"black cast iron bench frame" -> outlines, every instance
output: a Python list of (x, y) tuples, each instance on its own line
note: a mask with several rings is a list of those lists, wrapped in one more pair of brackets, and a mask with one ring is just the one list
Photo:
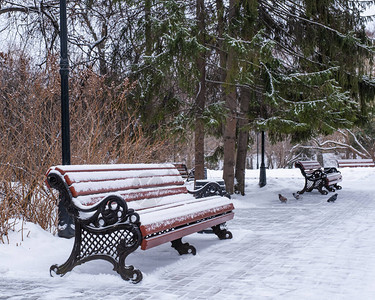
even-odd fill
[(316, 189), (322, 194), (324, 195), (328, 194), (328, 191), (333, 192), (343, 188), (337, 184), (342, 181), (342, 177), (341, 173), (334, 167), (322, 168), (318, 161), (298, 161), (295, 163), (295, 167), (300, 169), (301, 172), (305, 179), (305, 184), (302, 190), (297, 192), (298, 194), (302, 194), (306, 192), (310, 192)]

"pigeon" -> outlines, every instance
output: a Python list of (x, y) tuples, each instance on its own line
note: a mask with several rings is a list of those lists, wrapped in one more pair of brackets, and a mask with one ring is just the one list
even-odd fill
[(327, 202), (335, 202), (337, 198), (338, 194), (337, 193), (335, 194), (328, 199)]
[(298, 193), (293, 193), (293, 197), (298, 200), (301, 199), (302, 199), (302, 195), (301, 195)]
[(278, 194), (279, 198), (279, 199), (282, 203), (286, 203), (287, 202), (287, 198), (283, 196), (280, 194)]

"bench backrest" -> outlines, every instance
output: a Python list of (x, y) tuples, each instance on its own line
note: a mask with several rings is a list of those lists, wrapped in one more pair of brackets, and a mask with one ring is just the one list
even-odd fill
[(173, 164), (118, 164), (116, 165), (64, 165), (51, 167), (47, 173), (47, 176), (52, 172), (63, 178), (71, 195), (72, 199), (77, 206), (87, 206), (96, 204), (108, 195), (115, 194), (121, 195), (127, 202), (156, 198), (187, 193), (187, 189), (179, 172)]
[(295, 166), (299, 168), (306, 173), (309, 174), (315, 171), (316, 170), (321, 170), (322, 168), (322, 167), (318, 161), (297, 161), (295, 164)]
[(373, 160), (371, 159), (344, 159), (342, 160), (337, 160), (338, 166), (339, 168), (346, 167), (374, 167), (375, 165)]

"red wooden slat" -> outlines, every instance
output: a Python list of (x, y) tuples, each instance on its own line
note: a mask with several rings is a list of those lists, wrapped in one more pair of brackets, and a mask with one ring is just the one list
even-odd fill
[[(135, 201), (140, 200), (156, 198), (175, 195), (182, 194), (186, 194), (187, 190), (185, 186), (181, 186), (183, 187), (171, 187), (170, 189), (164, 190), (156, 190), (140, 191), (129, 193), (121, 193), (120, 191), (120, 194), (124, 199), (127, 202)], [(97, 203), (101, 201), (105, 196), (101, 196), (95, 197), (96, 196), (92, 197), (90, 202), (85, 203), (82, 205), (89, 206), (90, 206)]]
[[(161, 177), (159, 178), (170, 177), (176, 177), (179, 175), (177, 174), (164, 174), (158, 175), (134, 176), (128, 176), (112, 178), (102, 179), (100, 178), (92, 180), (93, 179), (82, 180), (78, 181), (78, 182), (73, 179), (72, 180), (69, 176), (69, 174), (65, 174), (64, 178), (68, 185), (70, 186), (73, 184), (77, 183), (94, 182), (94, 183), (97, 182), (97, 183), (102, 182), (118, 180), (137, 179), (152, 178), (156, 178)], [(181, 184), (183, 184), (183, 181), (181, 181)]]
[(153, 170), (172, 169), (177, 169), (173, 166), (169, 167), (165, 166), (157, 167), (152, 167), (146, 168), (148, 167), (140, 168), (105, 168), (97, 169), (93, 168), (93, 169), (88, 168), (80, 169), (72, 169), (64, 170), (62, 166), (60, 166), (55, 168), (55, 170), (59, 171), (63, 176), (67, 173), (71, 173), (90, 172), (102, 172), (121, 171), (144, 171)]
[(200, 231), (225, 222), (230, 220), (234, 218), (234, 213), (233, 212), (223, 215), (207, 220), (185, 227), (168, 232), (161, 235), (145, 239), (142, 240), (141, 247), (142, 250), (146, 250), (164, 243), (172, 241), (183, 237), (190, 234)]

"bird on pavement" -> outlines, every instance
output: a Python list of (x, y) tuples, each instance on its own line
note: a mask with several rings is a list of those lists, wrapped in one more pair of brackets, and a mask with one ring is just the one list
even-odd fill
[(293, 193), (293, 197), (298, 200), (301, 199), (302, 199), (302, 195), (301, 195), (298, 193)]
[(328, 199), (327, 202), (335, 202), (337, 198), (338, 194), (337, 193), (335, 194)]
[(287, 202), (287, 198), (283, 196), (280, 194), (278, 194), (279, 198), (279, 199), (282, 203), (286, 203)]

